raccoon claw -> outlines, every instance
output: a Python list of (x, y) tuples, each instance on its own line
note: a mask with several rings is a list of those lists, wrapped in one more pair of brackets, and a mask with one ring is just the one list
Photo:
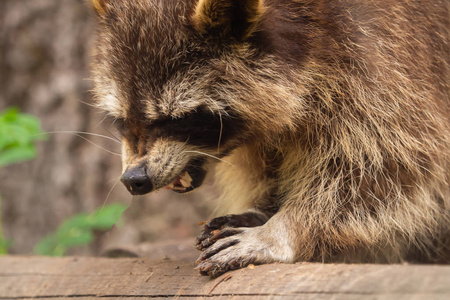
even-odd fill
[(254, 227), (262, 225), (266, 222), (268, 218), (263, 214), (259, 212), (248, 212), (243, 214), (235, 215), (230, 214), (212, 219), (205, 224), (202, 233), (198, 237), (196, 241), (196, 246), (198, 250), (203, 250), (209, 247), (213, 244), (218, 240), (226, 237), (240, 233), (243, 230), (225, 230), (226, 228), (247, 227)]
[(225, 264), (214, 264), (208, 261), (204, 262), (195, 268), (199, 270), (200, 274), (206, 276), (210, 276), (211, 278), (215, 278), (229, 271), (235, 270), (241, 268), (246, 267), (250, 263), (243, 260), (233, 260)]
[(211, 248), (208, 249), (203, 252), (197, 260), (196, 262), (197, 264), (202, 262), (203, 261), (216, 254), (223, 250), (236, 244), (239, 243), (239, 240), (233, 239), (235, 240), (231, 239), (233, 240), (229, 240), (217, 247)]
[(264, 225), (252, 228), (229, 228), (219, 231), (214, 238), (218, 238), (213, 244), (208, 246), (199, 257), (196, 262), (198, 266), (197, 268), (202, 275), (208, 275), (212, 277), (216, 277), (228, 271), (245, 267), (251, 264), (259, 264), (277, 262), (295, 262), (296, 254), (294, 246), (289, 235), (289, 231), (279, 225), (280, 221), (279, 218), (276, 223), (269, 222)]
[[(263, 249), (267, 249), (268, 245), (256, 239), (254, 235), (256, 233), (253, 229), (239, 228), (241, 232), (236, 235), (224, 238), (218, 241), (203, 252), (196, 262), (198, 266), (196, 269), (201, 273), (199, 274), (210, 276), (214, 278), (228, 271), (234, 270), (245, 267), (251, 263), (266, 262), (272, 261), (265, 256)], [(226, 234), (233, 232), (232, 230), (226, 231), (225, 230), (221, 233)]]
[(197, 246), (196, 244), (197, 249), (202, 251), (203, 250), (209, 247), (214, 244), (217, 240), (238, 234), (242, 232), (242, 229), (230, 228), (224, 228), (226, 229), (218, 230), (214, 230), (210, 235), (205, 238), (201, 240), (197, 239)]
[(200, 272), (201, 275), (209, 276), (213, 278), (217, 277), (228, 271), (234, 270), (245, 267), (251, 263), (251, 258), (238, 257), (234, 258), (226, 258), (222, 261), (216, 259), (220, 257), (221, 252), (234, 246), (238, 244), (240, 241), (236, 239), (229, 239), (216, 247), (212, 247), (203, 252), (200, 256), (196, 262), (199, 265), (195, 268)]

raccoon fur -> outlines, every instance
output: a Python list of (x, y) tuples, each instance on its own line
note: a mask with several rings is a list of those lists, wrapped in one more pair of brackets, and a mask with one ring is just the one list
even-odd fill
[(202, 274), (213, 276), (251, 264), (304, 261), (393, 263), (406, 262), (433, 262), (446, 263), (450, 261), (449, 114), (449, 44), (450, 0), (377, 1), (335, 0), (90, 0), (99, 18), (98, 40), (93, 65), (94, 90), (98, 105), (110, 114), (122, 136), (124, 173), (121, 180), (132, 194), (143, 194), (166, 187), (180, 193), (190, 191), (201, 185), (208, 170), (213, 169), (223, 205), (230, 214), (208, 221), (196, 242), (202, 253), (196, 264)]

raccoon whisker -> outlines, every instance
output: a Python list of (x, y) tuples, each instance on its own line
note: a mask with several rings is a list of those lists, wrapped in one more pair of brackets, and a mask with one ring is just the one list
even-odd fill
[(111, 154), (118, 156), (123, 156), (121, 154), (114, 152), (104, 148), (97, 144), (93, 142), (81, 135), (82, 134), (84, 134), (102, 137), (108, 139), (118, 142), (112, 138), (106, 136), (88, 133), (83, 132), (79, 132), (82, 133), (80, 134), (76, 132), (62, 131), (57, 131), (55, 132), (49, 132), (33, 135), (36, 136), (42, 136), (47, 134), (64, 133), (69, 133), (82, 139), (97, 147), (98, 148), (103, 150)]
[(119, 143), (122, 144), (121, 140), (119, 139), (121, 138), (119, 138), (112, 133), (109, 129), (105, 128), (104, 128), (111, 136), (111, 137)]
[(217, 152), (220, 153), (220, 146), (222, 137), (223, 129), (223, 123), (222, 116), (220, 110), (219, 110), (220, 126), (221, 124), (220, 128), (219, 139), (218, 141)]
[(107, 115), (94, 127), (97, 127), (101, 125), (108, 117)]
[(230, 165), (230, 166), (234, 167), (236, 166), (227, 161), (210, 154), (198, 151), (183, 151), (186, 153), (195, 153), (207, 156), (215, 159)]
[(100, 211), (102, 211), (106, 204), (112, 192), (117, 185), (120, 180), (121, 176), (121, 174), (115, 181), (114, 185), (112, 186), (107, 195), (103, 203)]
[(82, 134), (84, 135), (88, 135), (93, 136), (100, 137), (111, 140), (117, 143), (121, 144), (121, 142), (116, 138), (114, 138), (104, 135), (92, 133), (79, 131), (54, 131), (50, 132), (47, 132), (39, 134), (34, 135), (37, 136), (42, 136), (48, 134), (56, 134), (60, 133), (69, 134), (73, 134), (79, 136)]
[(121, 157), (122, 155), (118, 153), (108, 150), (103, 147), (102, 147), (86, 138), (78, 134), (74, 134), (74, 135), (79, 137), (93, 145), (100, 149), (101, 149), (111, 154)]
[[(121, 140), (116, 136), (109, 130), (108, 129), (107, 127), (103, 126), (103, 130), (104, 129), (109, 133), (111, 137), (117, 141), (119, 143), (121, 143)], [(96, 126), (97, 127), (101, 125), (108, 117), (109, 116), (105, 116)]]
[(86, 102), (80, 99), (77, 99), (77, 101), (81, 103), (94, 108), (98, 108), (96, 105)]

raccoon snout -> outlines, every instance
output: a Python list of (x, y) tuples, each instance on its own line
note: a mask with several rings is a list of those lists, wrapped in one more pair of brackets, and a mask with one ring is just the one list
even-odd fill
[(121, 177), (121, 181), (132, 195), (143, 195), (148, 193), (153, 190), (153, 185), (148, 175), (147, 174), (144, 166), (138, 166), (126, 170)]

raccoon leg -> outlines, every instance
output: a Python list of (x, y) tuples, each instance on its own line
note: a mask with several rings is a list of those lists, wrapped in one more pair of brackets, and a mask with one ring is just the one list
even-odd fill
[(288, 231), (276, 214), (267, 222), (261, 226), (250, 228), (242, 227), (233, 229), (235, 234), (221, 238), (203, 252), (197, 260), (197, 268), (202, 275), (208, 275), (212, 277), (216, 277), (228, 271), (245, 267), (250, 264), (259, 264), (277, 262), (295, 262), (296, 254), (294, 247), (293, 239), (289, 237)]
[(257, 211), (250, 211), (242, 214), (231, 214), (215, 218), (212, 219), (205, 224), (201, 234), (197, 237), (196, 246), (198, 250), (204, 250), (214, 244), (217, 240), (243, 232), (239, 227), (253, 227), (260, 226), (267, 222), (268, 218), (264, 213)]

